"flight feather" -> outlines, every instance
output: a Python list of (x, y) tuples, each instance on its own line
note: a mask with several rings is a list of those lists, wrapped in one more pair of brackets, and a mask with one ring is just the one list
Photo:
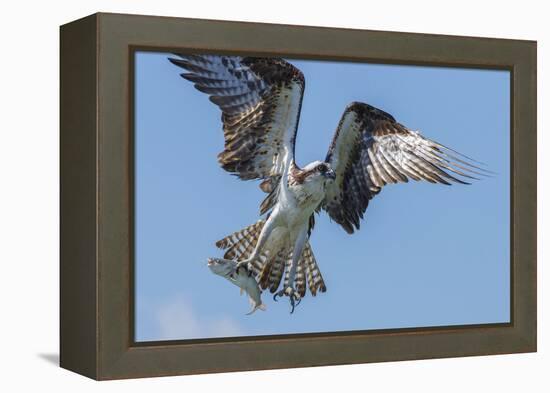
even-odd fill
[(227, 171), (233, 173), (243, 180), (262, 179), (261, 188), (266, 192), (272, 192), (286, 165), (294, 159), (294, 145), (298, 125), (305, 82), (303, 75), (297, 68), (282, 59), (276, 58), (262, 58), (234, 56), (177, 54), (177, 58), (169, 58), (171, 62), (187, 71), (180, 76), (192, 82), (198, 90), (209, 95), (210, 100), (221, 109), (225, 144), (224, 149), (218, 156), (219, 164)]
[(325, 159), (336, 173), (336, 181), (327, 187), (323, 207), (334, 221), (341, 225), (349, 234), (360, 228), (360, 221), (371, 199), (380, 192), (381, 188), (387, 184), (407, 182), (411, 179), (449, 185), (454, 182), (468, 184), (466, 180), (475, 178), (472, 174), (484, 175), (483, 170), (468, 162), (466, 157), (457, 157), (458, 153), (407, 128), (398, 122), (389, 114), (365, 103), (353, 102), (347, 107), (342, 116)]

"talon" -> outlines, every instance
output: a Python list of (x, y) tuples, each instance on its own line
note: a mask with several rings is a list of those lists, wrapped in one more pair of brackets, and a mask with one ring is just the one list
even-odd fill
[(290, 313), (292, 314), (297, 306), (301, 303), (301, 298), (295, 291), (292, 287), (287, 287), (277, 292), (273, 295), (273, 299), (274, 301), (278, 301), (278, 297), (289, 296), (290, 306), (291, 304), (291, 309)]
[(293, 291), (291, 291), (289, 295), (290, 299), (291, 306), (292, 308), (290, 312), (292, 314), (297, 306), (301, 303), (302, 298), (299, 296)]
[(280, 291), (275, 293), (273, 297), (273, 300), (277, 302), (277, 297), (281, 297), (284, 296), (284, 290), (282, 290)]

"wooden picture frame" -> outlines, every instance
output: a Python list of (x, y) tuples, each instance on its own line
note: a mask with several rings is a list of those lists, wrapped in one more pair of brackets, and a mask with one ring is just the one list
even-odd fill
[[(528, 352), (536, 350), (536, 42), (528, 41), (250, 23), (99, 13), (61, 26), (61, 199), (60, 324), (61, 332), (60, 363), (62, 367), (97, 380), (250, 370)], [(136, 49), (171, 51), (191, 49), (209, 52), (289, 56), (307, 59), (325, 59), (397, 64), (430, 65), (510, 70), (511, 74), (511, 200), (510, 323), (359, 331), (138, 343), (134, 342), (133, 253), (133, 111), (132, 55)]]

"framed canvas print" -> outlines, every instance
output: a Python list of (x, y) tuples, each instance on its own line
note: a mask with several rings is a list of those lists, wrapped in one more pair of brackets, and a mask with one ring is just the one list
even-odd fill
[(536, 351), (536, 42), (524, 41), (111, 14), (101, 13), (61, 26), (61, 366), (96, 379), (109, 379)]

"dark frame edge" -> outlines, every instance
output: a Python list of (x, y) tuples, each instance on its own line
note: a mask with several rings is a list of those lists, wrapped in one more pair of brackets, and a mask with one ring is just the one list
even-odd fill
[(98, 379), (97, 279), (98, 275), (97, 260), (97, 144), (97, 73), (98, 15), (94, 14), (60, 27), (60, 349), (60, 366), (93, 379)]
[(511, 172), (513, 181), (512, 186), (512, 227), (514, 232), (513, 241), (513, 257), (518, 261), (512, 267), (512, 273), (515, 278), (512, 285), (513, 303), (513, 319), (526, 352), (537, 352), (537, 195), (537, 41), (529, 41), (522, 44), (523, 49), (513, 70), (513, 97), (512, 128), (514, 132), (512, 136)]

